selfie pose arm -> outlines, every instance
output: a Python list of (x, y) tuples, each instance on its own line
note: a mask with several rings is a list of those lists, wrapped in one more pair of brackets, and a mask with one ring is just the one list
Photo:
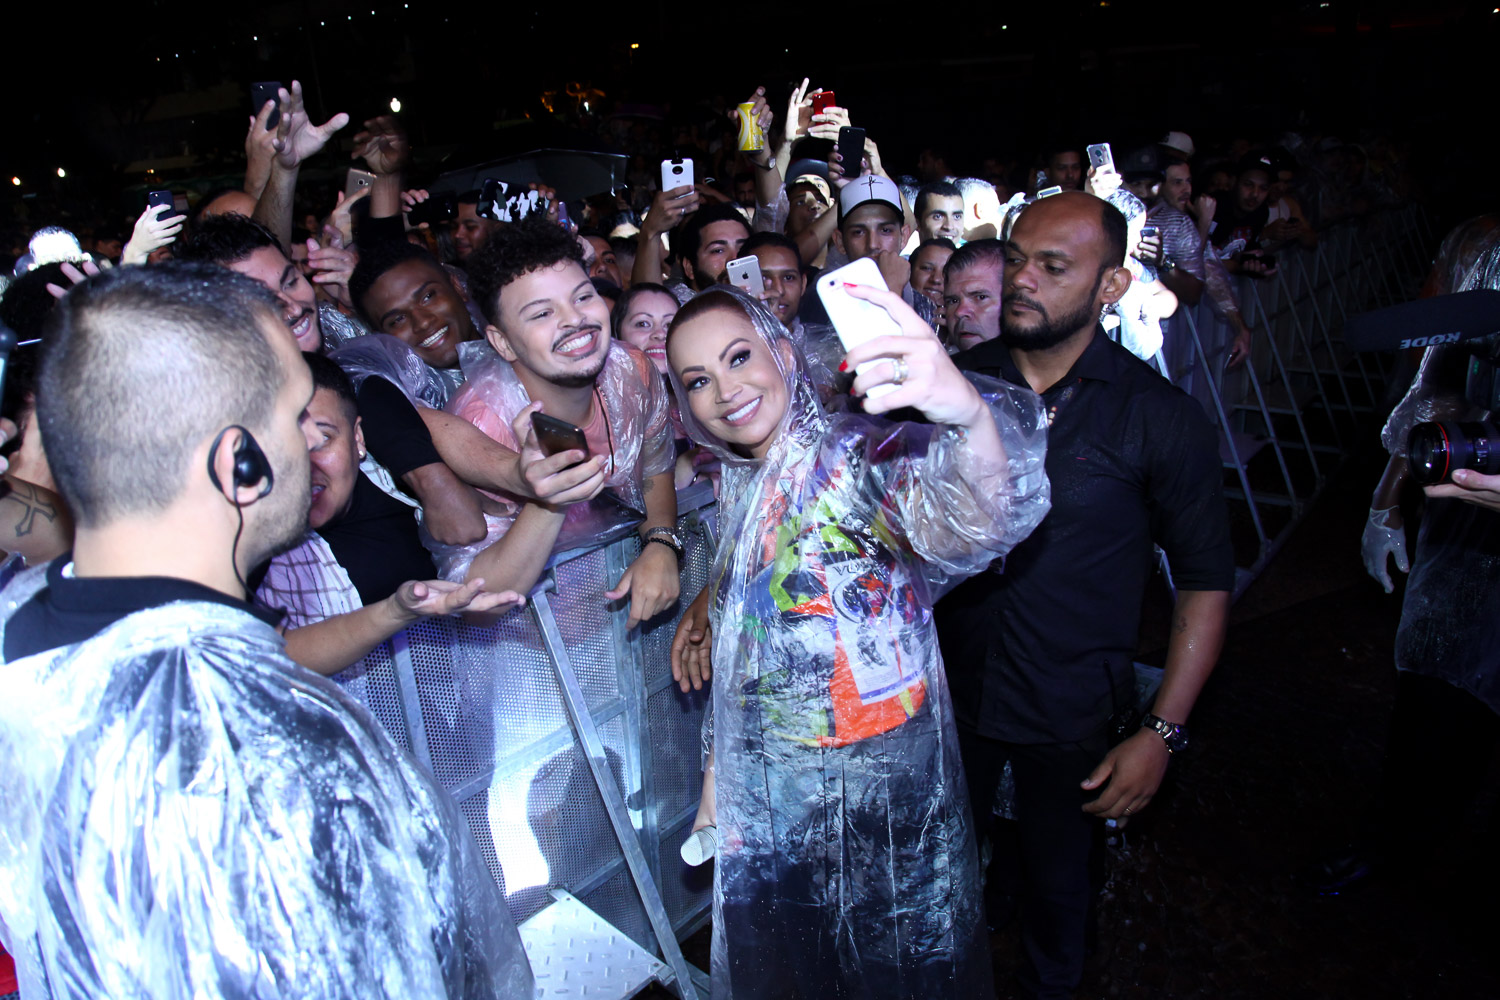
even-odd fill
[[(879, 305), (897, 322), (902, 334), (877, 337), (852, 348), (841, 365), (846, 371), (876, 361), (856, 377), (850, 392), (864, 398), (865, 412), (879, 415), (911, 406), (939, 426), (908, 476), (896, 476), (900, 488), (888, 498), (915, 549), (938, 577), (950, 572), (973, 573), (1023, 540), (1050, 509), (1050, 492), (1044, 470), (1046, 422), (1039, 398), (1028, 390), (995, 381), (986, 387), (987, 397), (957, 368), (929, 325), (892, 291), (854, 284), (846, 286), (849, 296)], [(896, 389), (871, 396), (870, 390), (881, 384), (895, 384)]]

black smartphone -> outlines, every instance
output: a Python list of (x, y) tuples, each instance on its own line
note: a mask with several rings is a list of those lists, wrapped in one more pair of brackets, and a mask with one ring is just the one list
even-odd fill
[(538, 442), (544, 453), (551, 456), (570, 450), (581, 450), (587, 458), (589, 450), (584, 431), (572, 424), (539, 412), (534, 412), (531, 418)]
[(272, 130), (278, 127), (280, 115), (279, 92), (281, 84), (277, 81), (251, 83), (252, 114), (258, 115), (268, 101), (273, 102), (275, 106), (267, 120), (267, 130)]
[(431, 195), (427, 200), (416, 205), (406, 214), (411, 226), (418, 226), (425, 223), (432, 226), (457, 218), (457, 204), (455, 196), (449, 193)]
[(147, 193), (147, 208), (149, 209), (158, 205), (165, 206), (167, 210), (158, 217), (158, 221), (184, 214), (176, 209), (174, 193), (169, 190), (154, 190)]
[(865, 147), (865, 129), (845, 126), (840, 128), (837, 143), (837, 150), (842, 160), (843, 171), (846, 178), (854, 178), (860, 176), (862, 172), (863, 155)]

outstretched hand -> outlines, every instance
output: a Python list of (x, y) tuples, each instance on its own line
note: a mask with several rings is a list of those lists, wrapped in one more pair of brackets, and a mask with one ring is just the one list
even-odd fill
[(514, 591), (483, 592), (484, 578), (476, 578), (461, 585), (442, 580), (408, 581), (400, 586), (394, 596), (399, 608), (413, 619), (424, 617), (463, 613), (506, 611), (526, 603), (526, 597)]
[(340, 112), (320, 126), (313, 125), (305, 109), (301, 83), (293, 80), (290, 90), (282, 87), (279, 91), (281, 114), (273, 144), (276, 154), (275, 162), (284, 169), (292, 170), (321, 150), (332, 136), (349, 123), (349, 115)]
[(682, 614), (670, 650), (670, 660), (673, 677), (683, 691), (700, 690), (711, 677), (711, 660), (712, 634), (708, 603), (710, 589), (706, 586)]

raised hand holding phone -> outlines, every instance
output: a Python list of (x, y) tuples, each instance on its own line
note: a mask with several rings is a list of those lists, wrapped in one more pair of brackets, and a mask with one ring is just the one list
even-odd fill
[[(819, 277), (817, 284), (818, 293), (846, 353), (871, 340), (902, 335), (901, 326), (889, 312), (876, 304), (851, 294), (852, 289), (861, 286), (888, 291), (877, 264), (871, 258), (861, 258), (849, 264)], [(887, 358), (864, 362), (855, 368), (858, 377), (865, 377), (879, 367), (886, 377), (868, 382), (863, 394), (876, 398), (895, 391), (902, 380), (900, 366), (892, 364)]]

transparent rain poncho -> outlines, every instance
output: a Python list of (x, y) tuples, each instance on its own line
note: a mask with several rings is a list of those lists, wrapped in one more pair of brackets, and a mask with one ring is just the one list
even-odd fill
[[(1477, 345), (1470, 343), (1430, 346), (1424, 351), (1418, 371), (1401, 402), (1393, 409), (1382, 430), (1382, 443), (1391, 455), (1405, 456), (1410, 428), (1419, 422), (1475, 419), (1477, 415), (1464, 397), (1466, 370)], [(1434, 261), (1435, 295), (1500, 286), (1500, 218), (1481, 215), (1458, 226), (1445, 238)]]
[[(348, 375), (357, 388), (369, 376), (383, 377), (402, 390), (414, 405), (442, 409), (464, 379), (461, 370), (437, 369), (424, 362), (409, 345), (388, 334), (373, 333), (351, 339), (328, 354)], [(481, 341), (472, 341), (460, 345), (460, 358), (464, 359), (475, 353), (493, 353), (488, 344)]]
[[(1029, 533), (1050, 508), (1044, 462), (1045, 420), (1039, 399), (1026, 389), (982, 380), (1009, 462), (989, 468), (969, 452), (959, 429), (824, 412), (798, 370), (782, 369), (791, 401), (766, 459), (750, 461), (718, 440), (694, 417), (679, 378), (673, 373), (684, 423), (724, 461), (720, 539), (710, 577), (718, 851), (711, 974), (715, 998), (859, 997), (967, 998), (991, 995), (973, 825), (966, 798), (952, 713), (931, 610), (937, 597), (960, 578), (983, 571)], [(768, 310), (741, 292), (722, 287), (702, 294), (727, 296), (744, 310), (768, 348), (789, 336)]]
[(243, 611), (213, 603), (181, 602), (131, 614), (88, 641), (8, 663), (0, 724), (0, 918), (25, 996), (137, 998), (478, 998), (534, 996), (532, 973), (510, 914), (455, 805), (359, 706), (334, 685), (289, 661), (276, 631)]
[[(602, 436), (590, 439), (590, 449), (610, 454), (603, 494), (588, 502), (569, 506), (558, 544), (560, 549), (595, 545), (626, 520), (640, 521), (646, 511), (641, 485), (646, 478), (672, 470), (675, 457), (669, 397), (656, 368), (640, 350), (613, 339), (604, 366), (595, 382), (596, 399), (604, 414)], [(469, 421), (498, 443), (519, 452), (512, 426), (513, 418), (532, 401), (511, 364), (492, 351), (464, 356), (465, 383), (447, 404), (448, 411)], [(501, 507), (499, 513), (486, 513), (487, 537), (470, 545), (444, 545), (422, 530), (422, 540), (432, 553), (441, 577), (461, 583), (475, 557), (505, 534), (522, 509), (524, 498), (486, 493)]]

